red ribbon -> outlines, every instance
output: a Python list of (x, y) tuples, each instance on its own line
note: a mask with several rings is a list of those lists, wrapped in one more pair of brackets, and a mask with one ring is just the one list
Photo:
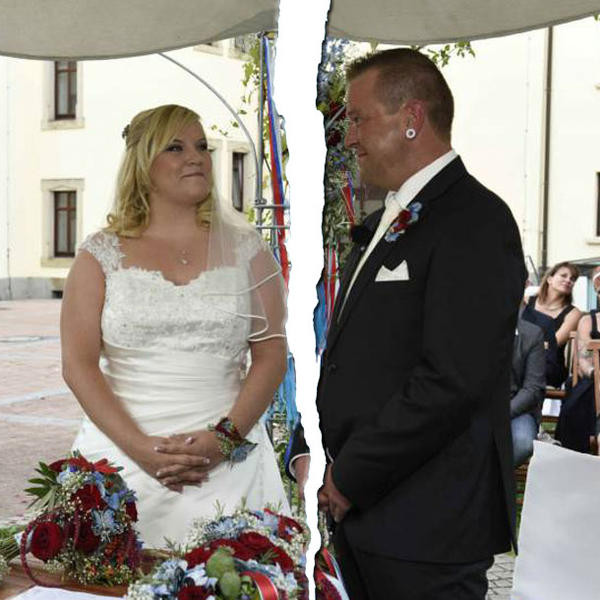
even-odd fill
[(279, 600), (279, 594), (277, 589), (269, 577), (262, 573), (249, 571), (245, 571), (241, 575), (248, 575), (255, 583), (260, 595), (261, 600)]

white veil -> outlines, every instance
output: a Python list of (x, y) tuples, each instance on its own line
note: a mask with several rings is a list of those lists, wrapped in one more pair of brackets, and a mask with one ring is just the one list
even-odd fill
[(268, 246), (259, 234), (245, 218), (222, 200), (213, 190), (213, 207), (211, 215), (207, 262), (206, 271), (216, 271), (223, 269), (220, 277), (212, 277), (207, 290), (200, 293), (204, 300), (214, 308), (248, 321), (248, 342), (256, 342), (276, 337), (285, 337), (286, 305), (286, 290), (280, 267)]

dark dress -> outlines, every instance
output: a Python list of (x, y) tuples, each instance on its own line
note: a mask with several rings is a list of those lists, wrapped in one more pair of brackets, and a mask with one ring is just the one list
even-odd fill
[[(590, 436), (595, 435), (595, 420), (596, 422), (593, 379), (585, 377), (580, 380), (576, 386), (571, 389), (562, 404), (555, 435), (556, 439), (560, 441), (563, 447), (588, 454), (590, 447)], [(591, 322), (591, 339), (600, 339), (600, 333), (597, 327), (596, 316), (597, 310), (590, 310)]]
[(565, 364), (565, 348), (566, 344), (558, 345), (556, 341), (556, 333), (562, 325), (566, 316), (575, 307), (571, 303), (561, 311), (557, 317), (553, 318), (535, 309), (535, 304), (538, 296), (531, 296), (522, 314), (522, 318), (541, 327), (544, 332), (544, 337), (546, 344), (546, 383), (555, 387), (561, 387), (568, 375), (568, 370)]

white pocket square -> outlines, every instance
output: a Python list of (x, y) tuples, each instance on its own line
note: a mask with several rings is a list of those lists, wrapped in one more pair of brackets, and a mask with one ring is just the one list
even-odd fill
[(391, 270), (382, 265), (375, 279), (376, 282), (405, 281), (409, 281), (409, 277), (408, 266), (406, 260), (403, 260), (398, 266)]

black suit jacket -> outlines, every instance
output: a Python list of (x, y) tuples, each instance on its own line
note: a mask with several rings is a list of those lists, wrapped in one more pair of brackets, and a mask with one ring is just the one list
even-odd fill
[[(392, 243), (381, 240), (369, 257), (353, 285), (341, 315), (340, 308), (351, 274), (362, 252), (358, 246), (351, 252), (332, 320), (322, 364), (317, 401), (324, 444), (334, 460), (332, 475), (336, 486), (354, 505), (342, 523), (350, 543), (369, 552), (410, 560), (433, 562), (465, 562), (478, 560), (508, 549), (514, 526), (514, 487), (508, 399), (512, 348), (518, 309), (526, 276), (518, 229), (507, 205), (468, 174), (458, 157), (433, 178), (414, 199), (424, 205), (419, 219)], [(408, 265), (409, 281), (375, 282), (382, 265), (392, 270), (405, 260)], [(381, 211), (368, 218), (366, 225), (375, 230)]]
[(544, 349), (544, 333), (540, 327), (520, 318), (517, 325), (517, 334), (514, 341), (510, 397), (510, 417), (514, 418), (525, 413), (531, 413), (539, 424), (541, 420), (541, 411), (546, 388), (545, 375), (546, 363)]

